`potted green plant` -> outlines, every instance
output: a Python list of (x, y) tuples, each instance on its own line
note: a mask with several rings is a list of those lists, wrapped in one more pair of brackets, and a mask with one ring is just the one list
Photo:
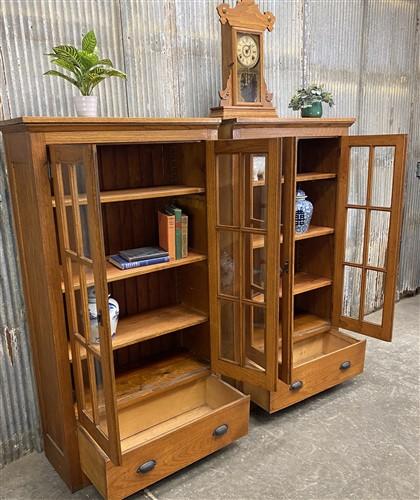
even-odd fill
[(98, 53), (97, 40), (94, 31), (89, 31), (82, 39), (82, 46), (80, 50), (75, 47), (70, 45), (63, 45), (57, 46), (52, 49), (52, 53), (47, 54), (53, 64), (70, 72), (70, 75), (61, 72), (56, 70), (48, 70), (44, 75), (56, 76), (64, 79), (79, 89), (81, 95), (74, 97), (77, 116), (97, 116), (97, 96), (92, 95), (93, 89), (104, 80), (110, 77), (115, 77), (126, 79), (126, 74), (123, 72), (114, 68), (111, 60), (107, 58), (101, 59)]
[(322, 116), (322, 102), (327, 103), (331, 108), (334, 104), (332, 93), (325, 91), (322, 85), (312, 84), (305, 88), (298, 89), (295, 94), (290, 100), (289, 107), (296, 111), (301, 109), (301, 117), (309, 117), (316, 118)]

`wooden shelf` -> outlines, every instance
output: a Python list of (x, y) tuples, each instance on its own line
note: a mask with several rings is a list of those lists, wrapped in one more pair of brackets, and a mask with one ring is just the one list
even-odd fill
[(296, 176), (296, 182), (314, 181), (319, 180), (333, 179), (336, 178), (336, 173), (316, 172), (308, 172), (304, 173), (298, 173)]
[[(187, 257), (180, 259), (173, 259), (168, 262), (125, 270), (120, 270), (109, 262), (106, 262), (106, 270), (107, 282), (112, 282), (137, 276), (164, 270), (206, 260), (207, 256), (190, 250)], [(94, 284), (93, 276), (91, 272), (86, 273), (87, 286), (90, 286)], [(78, 276), (74, 276), (74, 288), (79, 289), (80, 285)], [(65, 292), (64, 282), (62, 282), (62, 291)]]
[[(133, 315), (120, 319), (117, 328), (117, 333), (112, 339), (112, 349), (115, 350), (147, 340), (203, 323), (208, 321), (208, 316), (196, 310), (183, 305), (177, 305), (157, 309)], [(93, 347), (100, 355), (99, 346), (93, 345)], [(70, 362), (72, 359), (71, 350), (69, 347), (69, 354)], [(82, 358), (86, 357), (86, 353), (82, 353)]]
[[(109, 203), (126, 201), (150, 199), (154, 198), (171, 197), (203, 193), (205, 192), (205, 188), (180, 185), (171, 185), (167, 186), (161, 186), (123, 190), (105, 191), (100, 193), (100, 199), (101, 203)], [(87, 199), (86, 195), (80, 195), (78, 200), (81, 205), (87, 205)], [(72, 203), (70, 196), (65, 196), (65, 205), (71, 205)], [(52, 198), (52, 204), (55, 208), (56, 203), (54, 198)]]
[[(331, 326), (330, 322), (312, 314), (306, 313), (295, 314), (293, 325), (293, 343), (295, 343), (310, 337), (315, 336), (330, 330)], [(256, 349), (263, 351), (264, 347), (264, 329), (260, 328), (256, 328), (254, 334), (254, 340), (253, 344)], [(280, 322), (279, 335), (280, 336), (279, 343), (279, 348), (281, 348), (281, 324)]]
[(252, 185), (255, 187), (261, 186), (265, 186), (266, 184), (265, 179), (260, 179), (262, 180), (252, 181)]
[(117, 403), (119, 408), (130, 405), (137, 401), (172, 389), (176, 386), (179, 386), (209, 375), (209, 366), (186, 354), (175, 354), (146, 364), (140, 368), (135, 369), (120, 373), (116, 373), (116, 391)]
[[(299, 272), (294, 275), (294, 282), (293, 295), (297, 295), (313, 290), (324, 287), (332, 285), (332, 280), (327, 278), (317, 276), (307, 273)], [(264, 302), (264, 296), (261, 292), (252, 297), (253, 301), (260, 303)], [(282, 288), (280, 283), (279, 297), (282, 298)]]
[(297, 272), (294, 277), (294, 283), (293, 294), (295, 295), (303, 293), (320, 288), (332, 285), (332, 280), (328, 278), (321, 277), (307, 273), (301, 272)]
[(331, 327), (331, 323), (315, 315), (307, 313), (300, 313), (295, 315), (294, 320), (294, 324), (293, 341), (296, 342), (321, 333), (328, 331)]
[(311, 225), (306, 233), (295, 233), (295, 240), (300, 240), (312, 238), (326, 235), (335, 233), (334, 232), (334, 228), (321, 226)]

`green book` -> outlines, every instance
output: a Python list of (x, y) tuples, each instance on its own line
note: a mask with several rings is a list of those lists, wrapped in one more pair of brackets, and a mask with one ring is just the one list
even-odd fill
[(175, 215), (175, 255), (176, 259), (182, 259), (182, 209), (175, 206), (176, 205), (171, 205), (164, 210), (169, 215)]

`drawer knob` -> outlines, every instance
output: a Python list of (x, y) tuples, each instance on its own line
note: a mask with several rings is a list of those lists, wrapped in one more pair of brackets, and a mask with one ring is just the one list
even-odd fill
[(136, 472), (140, 474), (144, 474), (153, 470), (156, 465), (156, 461), (154, 460), (150, 460), (146, 462), (138, 467)]
[(292, 391), (296, 391), (301, 389), (303, 386), (303, 382), (301, 380), (297, 380), (293, 382), (292, 382), (290, 386), (290, 390)]
[(227, 433), (228, 429), (229, 428), (227, 424), (222, 424), (214, 429), (213, 434), (214, 437), (218, 437), (222, 436)]
[(340, 366), (340, 370), (346, 370), (350, 368), (351, 366), (351, 361), (346, 361), (342, 362)]

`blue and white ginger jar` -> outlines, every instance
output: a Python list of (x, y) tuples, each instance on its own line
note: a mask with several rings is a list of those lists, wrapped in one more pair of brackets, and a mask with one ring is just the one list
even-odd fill
[[(95, 288), (91, 287), (88, 291), (88, 306), (90, 323), (91, 335), (91, 341), (94, 342), (99, 343), (98, 315), (96, 303), (96, 297)], [(119, 317), (119, 305), (117, 301), (109, 295), (108, 304), (109, 313), (110, 321), (111, 335), (115, 336)]]
[(313, 212), (313, 206), (311, 202), (305, 198), (307, 198), (305, 193), (302, 189), (298, 189), (296, 195), (295, 225), (295, 229), (296, 233), (300, 234), (304, 233), (308, 231), (312, 216)]

